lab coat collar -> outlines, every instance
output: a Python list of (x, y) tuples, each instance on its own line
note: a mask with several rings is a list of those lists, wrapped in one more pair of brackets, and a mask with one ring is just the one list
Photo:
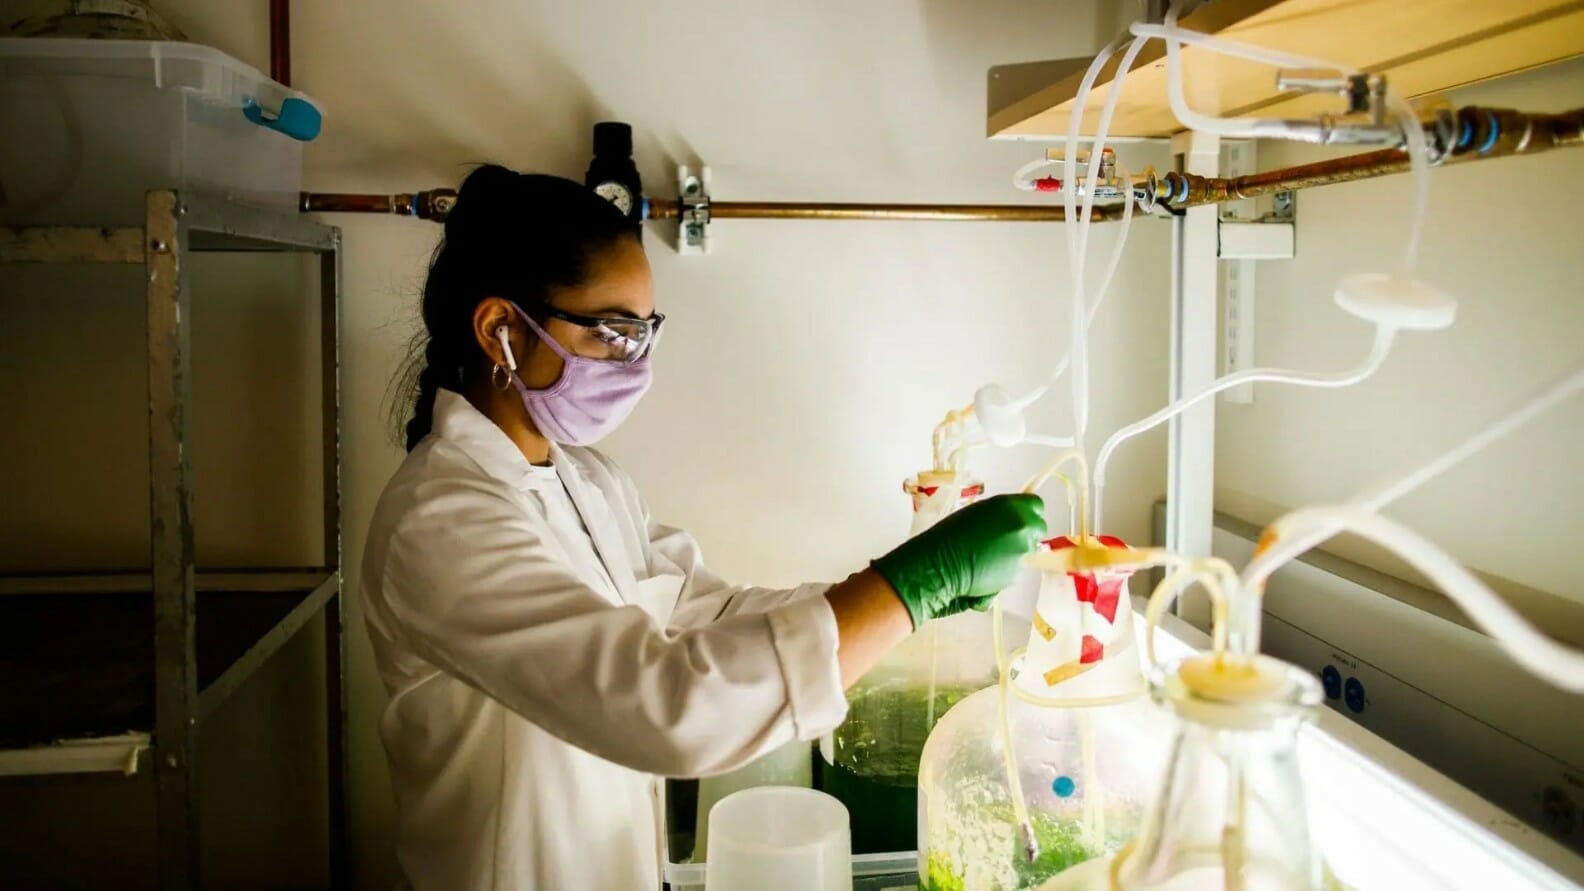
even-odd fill
[(585, 476), (578, 461), (572, 459), (560, 445), (552, 442), (550, 447), (552, 461), (567, 492), (590, 534), (591, 539), (623, 601), (629, 603), (636, 603), (636, 581), (633, 567), (627, 556), (625, 542), (606, 493)]
[(555, 482), (557, 476), (566, 490), (590, 534), (591, 539), (623, 601), (635, 603), (636, 583), (631, 561), (627, 557), (623, 537), (605, 493), (585, 477), (579, 462), (554, 442), (550, 443), (550, 457), (557, 474), (552, 476), (533, 466), (504, 432), (463, 397), (452, 390), (439, 389), (434, 406), (434, 429), (442, 437), (458, 446), (489, 475), (521, 491), (530, 491)]
[(536, 490), (552, 478), (541, 469), (536, 470), (512, 441), (494, 422), (480, 412), (463, 395), (443, 388), (438, 391), (433, 410), (435, 431), (443, 438), (458, 446), (489, 475), (521, 491)]

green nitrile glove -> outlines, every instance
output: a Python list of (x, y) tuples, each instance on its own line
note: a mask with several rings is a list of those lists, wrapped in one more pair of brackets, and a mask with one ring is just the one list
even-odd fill
[(1002, 590), (1017, 580), (1021, 558), (1032, 552), (1046, 532), (1042, 499), (1033, 495), (1010, 495), (994, 497), (968, 506), (948, 516), (871, 564), (894, 588), (910, 614), (915, 630), (931, 618), (951, 615), (970, 608), (984, 610)]

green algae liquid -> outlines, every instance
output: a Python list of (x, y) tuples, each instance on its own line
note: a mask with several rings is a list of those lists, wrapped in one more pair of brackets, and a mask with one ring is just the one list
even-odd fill
[(983, 686), (940, 686), (935, 691), (932, 722), (928, 688), (894, 685), (855, 691), (849, 703), (849, 717), (833, 734), (833, 764), (820, 759), (819, 788), (841, 801), (849, 811), (852, 833), (852, 854), (910, 851), (917, 849), (917, 778), (921, 754), (932, 727), (954, 705)]
[[(1016, 884), (1009, 886), (998, 884), (993, 888), (970, 888), (965, 881), (963, 864), (954, 863), (944, 852), (930, 851), (926, 860), (926, 873), (920, 886), (923, 891), (1022, 891), (1033, 888), (1065, 870), (1107, 854), (1108, 847), (1093, 845), (1084, 839), (1080, 820), (1062, 819), (1036, 812), (1030, 815), (1040, 852), (1032, 863), (1024, 854), (1020, 832), (1012, 833), (1007, 850), (995, 853), (1011, 865)], [(985, 818), (1015, 826), (1015, 818), (1009, 806), (999, 805), (986, 808)]]

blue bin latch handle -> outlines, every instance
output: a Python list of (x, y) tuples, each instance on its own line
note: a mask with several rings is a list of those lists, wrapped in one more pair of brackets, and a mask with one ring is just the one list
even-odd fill
[(266, 111), (252, 96), (244, 99), (242, 109), (246, 118), (254, 124), (282, 133), (293, 139), (304, 142), (312, 141), (319, 135), (322, 124), (322, 115), (312, 103), (301, 98), (291, 97), (284, 99), (278, 112), (272, 113)]

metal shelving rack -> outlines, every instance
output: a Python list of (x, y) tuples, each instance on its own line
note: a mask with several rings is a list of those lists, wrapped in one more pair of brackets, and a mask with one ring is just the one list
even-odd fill
[[(29, 575), (0, 577), (0, 776), (53, 776), (113, 771), (154, 777), (160, 888), (199, 888), (196, 749), (198, 727), (268, 659), (322, 610), (325, 620), (330, 886), (345, 887), (345, 716), (340, 548), (339, 385), (340, 230), (287, 213), (265, 211), (186, 191), (148, 192), (144, 226), (0, 226), (0, 263), (119, 263), (145, 266), (148, 350), (151, 572), (113, 575)], [(196, 571), (189, 422), (192, 411), (190, 328), (192, 297), (185, 266), (190, 252), (307, 252), (319, 255), (322, 400), (323, 564), (307, 569)]]

